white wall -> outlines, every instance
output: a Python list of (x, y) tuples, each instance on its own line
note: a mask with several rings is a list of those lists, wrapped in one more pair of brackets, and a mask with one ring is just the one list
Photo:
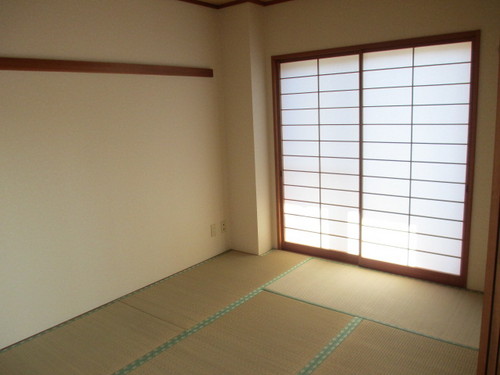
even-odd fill
[(270, 144), (272, 137), (268, 137), (266, 115), (265, 84), (266, 78), (262, 8), (254, 4), (243, 4), (227, 8), (220, 11), (223, 59), (223, 74), (224, 78), (223, 93), (227, 146), (230, 226), (230, 248), (257, 254), (261, 254), (271, 249), (272, 243), (271, 216), (272, 217), (270, 170), (269, 166), (273, 164), (269, 156)]
[(272, 225), (274, 216), (273, 209), (273, 199), (275, 192), (273, 179), (275, 170), (269, 167), (274, 164), (274, 156), (272, 152), (274, 148), (274, 135), (268, 131), (271, 127), (267, 121), (267, 103), (265, 95), (266, 85), (268, 80), (266, 66), (268, 61), (265, 52), (265, 43), (266, 37), (263, 19), (265, 8), (253, 5), (250, 9), (251, 25), (250, 44), (252, 52), (251, 58), (252, 84), (252, 104), (254, 116), (253, 130), (255, 143), (254, 150), (256, 185), (258, 229), (259, 253), (264, 253), (273, 247)]
[[(219, 11), (173, 0), (3, 0), (0, 6), (0, 56), (76, 59), (210, 67), (215, 68), (215, 78), (201, 78), (0, 71), (0, 348), (10, 344), (216, 254), (229, 247), (259, 254), (271, 248), (276, 232), (274, 223), (273, 146), (270, 59), (272, 55), (468, 30), (482, 29), (482, 41), (479, 114), (469, 287), (481, 290), (483, 283), (492, 164), (495, 115), (500, 5), (496, 0), (376, 0), (296, 0), (262, 8), (249, 3)], [(209, 226), (229, 218), (229, 233), (211, 238)]]
[(226, 219), (223, 148), (224, 140), (219, 111), (220, 49), (216, 10), (171, 0), (49, 0), (45, 1), (3, 0), (0, 6), (0, 56), (74, 59), (210, 67), (216, 69), (214, 78), (0, 71), (0, 348), (8, 345), (226, 250), (226, 237), (219, 232), (215, 238), (210, 237), (210, 224)]
[[(500, 28), (500, 2), (496, 0), (404, 0), (294, 0), (266, 8), (265, 17), (266, 25), (265, 32), (268, 63), (273, 55), (308, 51), (376, 42), (481, 29), (482, 33), (481, 41), (478, 124), (477, 129), (477, 150), (476, 155), (468, 287), (472, 289), (482, 290), (484, 285), (484, 271), (486, 256), (493, 155), (493, 145), (497, 96), (496, 90)], [(271, 108), (270, 86), (268, 86), (268, 103)], [(268, 116), (270, 123), (272, 118), (270, 112)]]
[(224, 121), (226, 128), (228, 180), (229, 192), (228, 196), (230, 220), (229, 231), (231, 248), (252, 253), (258, 253), (258, 227), (256, 206), (257, 202), (255, 175), (252, 95), (251, 68), (250, 29), (250, 20), (248, 14), (248, 4), (218, 10), (220, 23), (222, 39), (223, 75), (222, 97), (224, 102)]

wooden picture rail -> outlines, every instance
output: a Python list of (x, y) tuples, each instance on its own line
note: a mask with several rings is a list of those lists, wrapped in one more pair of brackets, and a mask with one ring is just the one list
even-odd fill
[(208, 68), (202, 68), (160, 65), (122, 63), (67, 60), (39, 59), (31, 58), (22, 58), (0, 57), (0, 70), (29, 71), (64, 72), (93, 73), (135, 74), (148, 75), (181, 76), (204, 77), (213, 77), (213, 70)]

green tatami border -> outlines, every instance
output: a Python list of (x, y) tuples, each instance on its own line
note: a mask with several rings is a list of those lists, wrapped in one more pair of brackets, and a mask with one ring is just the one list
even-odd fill
[(265, 288), (314, 258), (309, 257), (289, 269), (251, 292), (230, 304), (216, 313), (193, 326), (149, 352), (112, 374), (115, 375), (123, 375), (127, 374), (141, 366), (178, 343), (207, 326), (246, 302), (265, 290)]
[(99, 311), (106, 307), (107, 307), (126, 298), (143, 291), (156, 285), (189, 271), (218, 258), (219, 257), (231, 251), (236, 251), (234, 250), (228, 250), (207, 259), (175, 273), (152, 283), (126, 294), (106, 303), (70, 319), (67, 320), (24, 339), (1, 349), (0, 350), (0, 354), (4, 353), (48, 333), (63, 327), (71, 323), (81, 319)]
[(302, 370), (298, 372), (298, 375), (308, 375), (313, 373), (335, 350), (358, 326), (358, 325), (364, 320), (358, 317), (354, 317), (339, 333), (339, 334), (332, 339)]
[(296, 297), (269, 289), (266, 288), (265, 291), (274, 294), (318, 307), (324, 308), (333, 311), (347, 315), (357, 318), (386, 326), (395, 329), (409, 333), (417, 335), (431, 339), (444, 343), (476, 351), (479, 351), (479, 348), (466, 345), (450, 341), (437, 337), (409, 329), (390, 324), (385, 322), (374, 319), (368, 317), (356, 315), (352, 313), (333, 308), (328, 306), (309, 301)]

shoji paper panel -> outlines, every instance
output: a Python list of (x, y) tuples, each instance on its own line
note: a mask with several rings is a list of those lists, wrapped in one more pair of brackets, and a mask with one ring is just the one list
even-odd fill
[(371, 52), (286, 63), (281, 63), (281, 116), (285, 241), (355, 254), (371, 259), (457, 275), (460, 271), (463, 228), (466, 173), (468, 149), (471, 78), (471, 42), (464, 42)]

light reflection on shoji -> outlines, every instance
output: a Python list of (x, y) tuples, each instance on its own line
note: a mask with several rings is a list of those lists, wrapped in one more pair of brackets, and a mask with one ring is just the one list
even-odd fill
[(316, 247), (321, 247), (320, 199), (319, 131), (318, 94), (318, 77), (317, 60), (303, 61), (281, 64), (281, 112), (282, 132), (284, 200), (283, 210), (284, 214), (284, 234), (286, 241)]
[[(415, 48), (414, 108), (414, 139), (413, 160), (416, 167), (412, 177), (412, 193), (410, 225), (414, 230), (410, 237), (409, 265), (455, 274), (460, 274), (460, 254), (463, 229), (467, 152), (467, 137), (469, 118), (469, 104), (471, 57), (471, 42)], [(448, 171), (438, 176), (421, 171), (429, 168)]]
[(332, 249), (359, 255), (359, 136), (359, 58), (358, 54), (320, 59), (319, 64), (320, 131), (321, 177), (321, 213), (322, 247), (326, 249)]
[[(308, 60), (281, 64), (281, 97), (284, 235), (287, 242), (357, 254), (360, 248), (362, 257), (453, 274), (460, 273), (465, 188), (469, 109), (471, 42), (362, 53), (362, 78), (359, 72), (360, 54)], [(362, 125), (360, 121), (360, 81), (362, 81)], [(362, 183), (360, 187), (360, 157), (362, 162)], [(362, 209), (358, 199), (362, 193)], [(360, 211), (363, 219), (360, 226)]]
[(465, 168), (467, 153), (468, 115), (471, 44), (467, 42), (440, 46), (421, 47), (363, 54), (364, 109), (363, 197), (362, 256), (368, 258), (455, 274), (460, 274), (461, 241), (463, 226), (465, 183)]

